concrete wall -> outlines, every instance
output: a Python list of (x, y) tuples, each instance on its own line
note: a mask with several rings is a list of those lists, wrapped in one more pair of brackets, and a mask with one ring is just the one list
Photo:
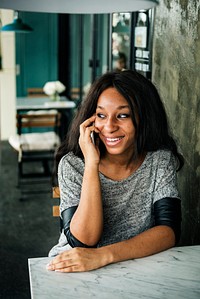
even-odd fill
[(185, 166), (178, 174), (178, 180), (180, 193), (182, 198), (183, 215), (182, 233), (181, 244), (185, 245), (192, 244), (200, 244), (200, 10), (200, 0), (160, 0), (160, 5), (156, 10), (153, 57), (153, 81), (157, 86), (165, 105), (172, 130), (182, 153), (185, 159)]

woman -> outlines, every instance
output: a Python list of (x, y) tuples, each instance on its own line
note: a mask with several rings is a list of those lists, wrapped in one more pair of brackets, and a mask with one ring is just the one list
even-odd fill
[[(46, 269), (64, 272), (86, 271), (99, 268), (110, 263), (147, 256), (167, 249), (175, 245), (180, 238), (181, 208), (180, 200), (177, 189), (176, 172), (183, 166), (183, 160), (177, 149), (175, 142), (169, 134), (166, 115), (161, 101), (157, 91), (153, 84), (141, 75), (133, 71), (127, 71), (106, 73), (93, 84), (87, 97), (82, 104), (78, 111), (66, 140), (57, 152), (58, 178), (61, 195), (61, 216), (63, 223), (63, 228), (59, 242), (50, 252), (50, 256), (56, 256), (47, 267)], [(91, 137), (92, 131), (95, 136), (95, 143)]]

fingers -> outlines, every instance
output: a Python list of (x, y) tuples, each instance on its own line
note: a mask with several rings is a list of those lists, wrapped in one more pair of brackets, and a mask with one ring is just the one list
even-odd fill
[(99, 133), (99, 131), (95, 126), (95, 124), (94, 126), (96, 116), (95, 115), (91, 117), (83, 122), (80, 126), (80, 132), (81, 130), (84, 131), (88, 128), (90, 131), (96, 131), (94, 132)]
[(46, 266), (47, 270), (49, 270), (57, 272), (82, 272), (91, 270), (97, 268), (94, 264), (95, 259), (92, 258), (92, 256), (95, 252), (95, 249), (75, 248), (72, 249), (64, 252), (57, 256)]
[[(83, 122), (80, 126), (80, 132), (79, 145), (82, 139), (82, 142), (84, 142), (85, 139), (85, 141), (90, 143), (92, 139), (91, 138), (91, 134), (93, 131), (97, 133), (100, 133), (98, 129), (99, 128), (96, 128), (94, 124), (96, 116), (95, 115), (91, 117)], [(86, 140), (85, 138), (86, 136)]]
[(74, 264), (72, 257), (71, 259), (68, 253), (68, 252), (69, 251), (62, 253), (54, 258), (47, 266), (47, 269), (53, 271), (61, 271), (61, 270), (69, 268), (69, 269), (75, 266), (76, 264), (75, 262)]
[(47, 267), (48, 270), (59, 272), (71, 272), (75, 270), (76, 268), (77, 270), (77, 266), (76, 264), (72, 262), (73, 261), (69, 259), (69, 260), (66, 259), (57, 263), (55, 263), (53, 262), (48, 264)]
[(58, 272), (66, 273), (75, 272), (83, 272), (87, 270), (81, 265), (80, 264), (70, 265), (69, 264), (65, 262), (66, 263), (62, 263), (54, 265), (47, 265), (47, 270)]
[(97, 136), (95, 136), (95, 141), (94, 143), (91, 137), (91, 134), (93, 131), (97, 133), (98, 134), (100, 133), (98, 129), (94, 125), (95, 118), (96, 116), (95, 115), (91, 117), (83, 122), (80, 126), (80, 128), (79, 145), (84, 157), (85, 163), (86, 164), (90, 164), (95, 165), (99, 164), (100, 158), (100, 152), (96, 142)]
[(80, 126), (80, 134), (82, 130), (83, 131), (84, 131), (88, 128), (92, 129), (93, 130), (94, 130), (94, 126), (95, 116), (93, 116), (83, 122)]
[(55, 272), (69, 273), (72, 272), (82, 272), (85, 270), (80, 270), (80, 268), (76, 266), (70, 266), (72, 267), (62, 268), (64, 269), (55, 270)]

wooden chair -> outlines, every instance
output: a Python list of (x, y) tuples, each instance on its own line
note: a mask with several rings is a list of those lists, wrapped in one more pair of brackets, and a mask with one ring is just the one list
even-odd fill
[(72, 100), (78, 100), (80, 97), (80, 88), (74, 87), (73, 86), (70, 90), (70, 96)]
[(28, 88), (27, 91), (27, 96), (31, 98), (32, 97), (46, 97), (48, 96), (44, 93), (43, 88)]
[(62, 232), (63, 224), (62, 220), (60, 216), (60, 191), (58, 186), (56, 186), (52, 188), (52, 195), (54, 202), (52, 210), (53, 217), (57, 217), (58, 218), (59, 216), (59, 227), (60, 233)]
[(52, 211), (53, 217), (59, 217), (60, 215), (60, 206), (59, 208), (60, 200), (60, 191), (58, 186), (54, 187), (52, 189), (52, 196), (54, 200), (55, 198), (58, 202), (57, 201), (57, 205), (53, 205), (53, 207)]
[[(50, 165), (53, 161), (56, 148), (60, 145), (60, 139), (58, 134), (58, 130), (60, 125), (60, 113), (56, 110), (41, 110), (37, 111), (30, 111), (27, 113), (16, 114), (17, 124), (17, 134), (10, 136), (9, 141), (10, 145), (18, 152), (18, 185), (21, 189), (23, 184), (27, 185), (28, 184), (27, 180), (29, 179), (30, 183), (37, 183), (41, 182), (41, 178), (50, 178), (52, 174), (52, 168)], [(24, 171), (25, 164), (32, 162), (38, 162), (42, 164), (42, 172), (40, 166), (40, 171), (35, 170), (33, 171)], [(26, 129), (26, 132), (22, 131)], [(31, 170), (34, 168), (31, 166)]]

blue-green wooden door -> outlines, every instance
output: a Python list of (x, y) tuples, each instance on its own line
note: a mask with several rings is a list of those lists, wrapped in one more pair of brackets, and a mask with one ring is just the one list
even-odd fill
[(19, 15), (22, 20), (33, 28), (33, 31), (30, 33), (21, 33), (16, 34), (16, 57), (17, 73), (16, 77), (17, 87), (17, 95), (18, 97), (27, 95), (27, 88), (32, 88), (37, 87), (42, 88), (47, 81), (51, 81), (58, 80), (58, 41), (57, 39), (58, 35), (57, 30), (58, 32), (58, 18), (57, 14), (22, 12)]

